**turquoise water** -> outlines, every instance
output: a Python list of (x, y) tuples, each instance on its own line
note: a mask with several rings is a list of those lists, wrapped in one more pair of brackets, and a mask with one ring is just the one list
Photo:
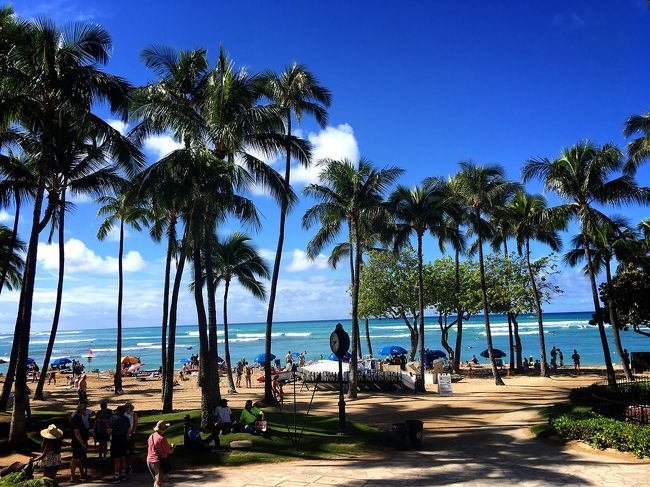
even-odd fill
[[(591, 313), (577, 312), (573, 313), (545, 313), (544, 318), (547, 353), (554, 345), (564, 352), (565, 362), (569, 362), (573, 349), (577, 348), (585, 365), (603, 365), (603, 355), (597, 328), (588, 325)], [(115, 329), (64, 330), (59, 332), (52, 357), (66, 357), (82, 359), (88, 369), (108, 370), (115, 366)], [(308, 359), (329, 355), (329, 336), (336, 324), (336, 320), (280, 322), (274, 324), (272, 352), (282, 358), (289, 351), (306, 351)], [(148, 370), (160, 367), (160, 326), (125, 328), (123, 332), (123, 353), (139, 356)], [(264, 352), (264, 337), (265, 325), (260, 323), (232, 324), (229, 328), (232, 361), (245, 357), (250, 361), (259, 353)], [(399, 345), (409, 350), (409, 331), (402, 320), (370, 320), (370, 330), (373, 349), (377, 352), (383, 345)], [(477, 316), (464, 323), (462, 360), (467, 360), (474, 354), (478, 355), (486, 348), (484, 327), (482, 317)], [(538, 358), (539, 342), (535, 315), (519, 316), (523, 353)], [(177, 328), (176, 361), (198, 352), (198, 330), (196, 326), (181, 326)], [(508, 353), (508, 339), (507, 318), (501, 314), (491, 317), (494, 346)], [(41, 365), (50, 332), (36, 332), (31, 334), (30, 355)], [(650, 351), (650, 340), (634, 332), (622, 332), (623, 346), (630, 351)], [(425, 343), (428, 348), (442, 349), (440, 342), (441, 333), (435, 316), (426, 319)], [(12, 336), (8, 333), (0, 333), (0, 357), (7, 360), (10, 353)], [(608, 326), (608, 333), (613, 361), (619, 361), (615, 351), (611, 331)], [(219, 325), (219, 354), (223, 355), (223, 331)], [(362, 351), (367, 354), (362, 322)], [(340, 320), (349, 333), (351, 320)], [(450, 331), (450, 344), (455, 344), (455, 331)], [(92, 363), (88, 364), (89, 349), (93, 351)], [(7, 365), (0, 366), (0, 372), (5, 372)]]

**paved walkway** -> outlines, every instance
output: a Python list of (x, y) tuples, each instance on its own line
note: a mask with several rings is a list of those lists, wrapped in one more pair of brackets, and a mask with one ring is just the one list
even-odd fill
[[(429, 434), (424, 443), (422, 451), (396, 452), (382, 458), (355, 457), (318, 461), (299, 461), (176, 473), (171, 477), (175, 485), (191, 486), (226, 485), (230, 487), (261, 486), (313, 487), (338, 485), (347, 487), (465, 485), (475, 486), (516, 484), (525, 486), (552, 485), (650, 486), (650, 463), (637, 461), (628, 455), (610, 452), (598, 452), (581, 445), (561, 446), (531, 438), (528, 428), (539, 420), (538, 407), (531, 407), (524, 410), (503, 414), (490, 425), (476, 425), (469, 429), (462, 425), (456, 427), (452, 424)], [(146, 475), (140, 474), (119, 485), (126, 486), (148, 485), (152, 481)]]

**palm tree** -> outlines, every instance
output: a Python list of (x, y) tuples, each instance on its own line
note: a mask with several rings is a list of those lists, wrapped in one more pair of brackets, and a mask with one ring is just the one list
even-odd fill
[(629, 117), (625, 124), (624, 132), (624, 136), (628, 138), (636, 134), (640, 134), (640, 136), (629, 142), (627, 146), (627, 150), (629, 158), (624, 167), (624, 172), (633, 174), (641, 164), (650, 157), (650, 111), (642, 115), (633, 115)]
[(120, 192), (113, 196), (102, 196), (95, 201), (101, 205), (97, 213), (97, 217), (105, 217), (98, 230), (97, 235), (98, 240), (104, 240), (117, 225), (119, 229), (118, 274), (117, 332), (116, 345), (116, 362), (114, 378), (114, 386), (115, 394), (121, 393), (122, 387), (121, 367), (122, 337), (122, 314), (123, 292), (123, 269), (124, 235), (125, 225), (129, 225), (137, 231), (141, 231), (143, 226), (148, 225), (149, 210), (133, 199), (133, 194), (129, 192), (129, 188), (125, 185)]
[(454, 209), (445, 183), (439, 180), (428, 178), (421, 186), (417, 186), (411, 189), (399, 185), (390, 196), (388, 200), (388, 205), (396, 224), (394, 240), (394, 247), (396, 252), (406, 245), (410, 245), (410, 238), (414, 233), (417, 239), (418, 309), (420, 331), (419, 335), (421, 387), (424, 392), (425, 354), (425, 340), (424, 333), (425, 329), (423, 269), (423, 252), (422, 243), (424, 235), (428, 231), (439, 237), (441, 247), (446, 237), (446, 229), (447, 219), (452, 216)]
[[(609, 144), (598, 146), (588, 141), (584, 141), (564, 150), (557, 159), (551, 160), (546, 158), (529, 160), (523, 169), (524, 182), (536, 178), (544, 181), (545, 188), (556, 193), (565, 203), (550, 210), (553, 214), (562, 218), (575, 218), (579, 223), (584, 234), (591, 234), (596, 225), (612, 221), (595, 205), (623, 205), (648, 201), (648, 189), (639, 187), (631, 176), (626, 174), (609, 179), (623, 168), (623, 155), (617, 147)], [(598, 326), (609, 383), (614, 385), (616, 381), (599, 301), (592, 252), (585, 239), (583, 246), (591, 287), (595, 313), (594, 320)]]
[(478, 166), (471, 162), (460, 162), (461, 170), (454, 177), (457, 196), (469, 210), (468, 223), (472, 232), (476, 236), (479, 256), (479, 266), (482, 297), (488, 352), (496, 385), (504, 385), (496, 366), (493, 350), (489, 313), (489, 305), (487, 297), (483, 248), (483, 239), (489, 236), (490, 232), (489, 226), (484, 217), (494, 211), (499, 202), (507, 200), (509, 196), (519, 189), (519, 184), (505, 180), (504, 169), (499, 165)]
[[(610, 322), (613, 333), (615, 346), (626, 377), (629, 381), (634, 379), (628, 364), (624, 359), (623, 348), (620, 335), (620, 325), (617, 317), (615, 305), (612, 299), (612, 282), (611, 263), (614, 258), (622, 262), (629, 254), (630, 247), (636, 244), (636, 236), (625, 219), (621, 217), (611, 217), (611, 223), (607, 222), (594, 225), (590, 234), (579, 233), (572, 240), (573, 247), (565, 256), (565, 261), (573, 267), (584, 261), (584, 242), (591, 250), (593, 268), (598, 275), (604, 268), (606, 275), (606, 286), (608, 299), (607, 304)], [(588, 268), (584, 269), (588, 276)]]
[(543, 318), (541, 302), (541, 293), (538, 287), (537, 278), (530, 260), (530, 241), (535, 240), (546, 244), (555, 252), (561, 250), (561, 240), (557, 232), (565, 227), (567, 221), (552, 221), (545, 213), (547, 208), (546, 199), (540, 195), (531, 195), (519, 190), (504, 209), (503, 216), (512, 224), (512, 233), (516, 241), (519, 253), (525, 255), (533, 297), (535, 302), (538, 324), (540, 347), (541, 373), (544, 376), (549, 376), (549, 370), (546, 359), (546, 353), (543, 324)]
[(22, 282), (22, 272), (24, 268), (24, 260), (21, 254), (25, 252), (25, 243), (15, 236), (14, 232), (5, 225), (0, 225), (0, 260), (6, 263), (7, 271), (5, 272), (6, 288), (11, 291), (20, 287)]
[[(331, 104), (331, 94), (303, 64), (294, 63), (281, 74), (269, 73), (265, 75), (265, 85), (264, 92), (269, 99), (278, 109), (284, 121), (286, 128), (284, 185), (285, 193), (289, 194), (291, 189), (290, 182), (292, 151), (290, 146), (292, 134), (292, 116), (300, 124), (303, 114), (312, 115), (321, 127), (325, 127), (327, 123), (327, 113), (326, 108)], [(265, 338), (265, 352), (268, 357), (271, 352), (272, 330), (275, 302), (284, 241), (286, 216), (289, 210), (289, 201), (283, 201), (281, 205), (278, 240), (272, 274), (266, 323)], [(273, 399), (271, 384), (271, 364), (269, 360), (265, 365), (265, 402), (272, 403)], [(309, 164), (309, 157), (300, 161), (304, 165)]]
[(228, 324), (228, 299), (231, 281), (235, 278), (241, 286), (255, 297), (263, 300), (266, 295), (265, 287), (257, 278), (268, 279), (270, 273), (267, 265), (253, 246), (249, 244), (250, 237), (240, 232), (235, 232), (224, 239), (216, 242), (214, 249), (213, 262), (216, 279), (215, 284), (223, 282), (224, 286), (223, 305), (223, 317), (225, 358), (227, 369), (227, 378), (229, 386), (229, 393), (236, 392), (235, 386), (232, 375), (232, 366), (229, 343)]
[(357, 371), (359, 335), (358, 306), (360, 274), (364, 243), (364, 228), (379, 228), (388, 218), (384, 202), (384, 195), (388, 187), (404, 172), (400, 168), (391, 167), (376, 169), (371, 162), (362, 158), (356, 168), (354, 163), (348, 160), (327, 160), (321, 161), (323, 168), (319, 176), (320, 184), (310, 184), (304, 190), (305, 195), (314, 197), (319, 202), (307, 211), (303, 217), (303, 227), (308, 229), (317, 222), (321, 225), (316, 234), (308, 243), (307, 252), (312, 259), (318, 256), (325, 247), (333, 242), (341, 230), (341, 225), (347, 225), (347, 234), (353, 236), (350, 243), (354, 251), (354, 266), (350, 269), (353, 276), (352, 295), (352, 354), (348, 396), (353, 399), (357, 397), (358, 375)]
[[(102, 28), (94, 24), (76, 23), (63, 30), (48, 20), (38, 19), (25, 23), (14, 19), (15, 29), (8, 29), (10, 41), (0, 41), (0, 49), (10, 46), (9, 50), (0, 53), (2, 59), (3, 81), (0, 91), (0, 109), (4, 127), (13, 124), (29, 135), (38, 154), (37, 169), (38, 178), (34, 198), (33, 213), (23, 283), (23, 290), (17, 329), (18, 354), (16, 364), (15, 398), (10, 431), (10, 441), (13, 445), (26, 439), (27, 379), (26, 375), (39, 233), (48, 225), (55, 203), (50, 200), (43, 217), (44, 193), (48, 174), (59, 164), (57, 151), (66, 144), (66, 140), (57, 140), (57, 126), (62, 112), (70, 112), (73, 120), (91, 123), (98, 132), (111, 133), (115, 130), (89, 110), (98, 103), (106, 102), (113, 113), (125, 120), (129, 96), (130, 86), (124, 79), (104, 73), (98, 68), (108, 62), (111, 45), (110, 35)], [(132, 173), (143, 161), (140, 153), (128, 144), (120, 147), (121, 161), (129, 160), (123, 168)]]

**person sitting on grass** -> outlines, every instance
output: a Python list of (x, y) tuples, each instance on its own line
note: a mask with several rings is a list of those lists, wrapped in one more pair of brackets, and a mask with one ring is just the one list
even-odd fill
[[(199, 419), (197, 417), (191, 421), (191, 426), (187, 432), (188, 446), (192, 449), (203, 451), (210, 451), (214, 453), (216, 451), (221, 450), (220, 439), (219, 441), (218, 431), (211, 433), (205, 438), (201, 437), (202, 430)], [(210, 445), (213, 441), (215, 445), (215, 448), (211, 450)]]
[(228, 404), (228, 400), (223, 397), (220, 401), (219, 406), (216, 407), (214, 412), (216, 420), (215, 427), (215, 431), (219, 434), (229, 434), (232, 429), (232, 412)]
[(240, 416), (240, 423), (245, 431), (254, 435), (264, 435), (264, 432), (256, 426), (256, 421), (264, 421), (264, 414), (262, 410), (257, 407), (253, 406), (252, 400), (247, 400)]

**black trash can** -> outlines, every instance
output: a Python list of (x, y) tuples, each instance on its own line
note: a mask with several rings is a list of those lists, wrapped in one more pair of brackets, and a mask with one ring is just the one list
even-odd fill
[(423, 430), (423, 422), (419, 420), (407, 420), (405, 423), (407, 430), (408, 434), (409, 444), (411, 448), (419, 448), (422, 446)]
[(409, 433), (406, 423), (393, 423), (391, 429), (391, 434), (393, 446), (398, 450), (407, 450), (410, 444)]

